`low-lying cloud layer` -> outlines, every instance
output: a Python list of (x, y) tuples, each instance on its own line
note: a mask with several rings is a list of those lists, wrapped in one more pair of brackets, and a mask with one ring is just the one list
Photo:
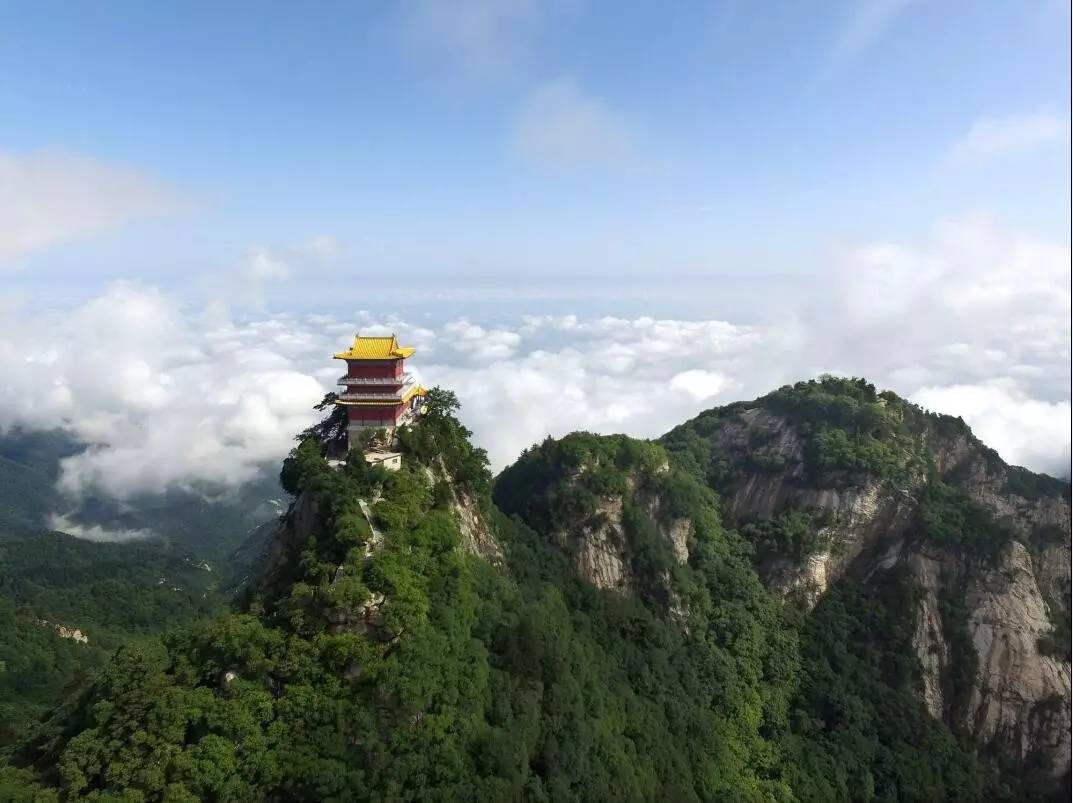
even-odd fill
[(425, 383), (454, 388), (464, 404), (463, 417), (499, 469), (536, 440), (578, 429), (655, 436), (708, 407), (762, 394), (780, 385), (828, 371), (867, 377), (932, 409), (962, 416), (1009, 461), (1060, 475), (1069, 473), (1070, 290), (1068, 248), (1013, 236), (985, 220), (944, 225), (923, 247), (878, 244), (847, 251), (831, 272), (816, 278), (813, 294), (780, 303), (767, 297), (768, 321), (744, 327), (727, 321), (532, 315), (495, 326), (442, 314), (423, 325), (364, 312), (349, 322), (329, 316), (272, 316), (240, 321), (218, 312), (191, 311), (151, 286), (118, 283), (90, 302), (52, 314), (0, 308), (0, 427), (65, 428), (89, 447), (64, 463), (59, 486), (67, 494), (103, 493), (120, 498), (169, 488), (237, 485), (279, 460), (314, 417), (311, 407), (343, 371), (330, 358), (357, 330), (394, 332), (419, 349), (411, 365)]
[(240, 326), (188, 314), (156, 289), (132, 284), (116, 284), (103, 295), (75, 309), (51, 314), (29, 315), (10, 310), (3, 313), (0, 361), (5, 380), (0, 388), (0, 425), (42, 429), (62, 427), (90, 446), (86, 451), (64, 462), (60, 489), (75, 495), (92, 488), (121, 498), (140, 492), (202, 483), (223, 485), (239, 483), (252, 477), (259, 467), (287, 452), (294, 434), (311, 421), (310, 406), (322, 396), (323, 384), (308, 372), (324, 344), (273, 318)]
[(153, 537), (154, 533), (145, 529), (118, 529), (106, 528), (98, 524), (87, 525), (74, 520), (68, 516), (57, 514), (50, 515), (47, 522), (49, 529), (62, 532), (84, 540), (107, 543), (116, 543), (141, 540)]

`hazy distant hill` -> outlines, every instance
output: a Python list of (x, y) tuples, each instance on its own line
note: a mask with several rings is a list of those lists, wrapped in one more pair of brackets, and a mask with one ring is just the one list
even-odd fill
[(144, 531), (194, 550), (202, 560), (225, 561), (253, 528), (280, 515), (283, 493), (278, 484), (277, 469), (273, 467), (256, 480), (232, 490), (207, 490), (203, 493), (175, 490), (153, 495), (143, 495), (121, 502), (100, 495), (72, 501), (60, 497), (54, 486), (59, 473), (60, 460), (81, 450), (78, 444), (62, 431), (34, 432), (14, 430), (0, 437), (0, 536), (37, 532), (50, 526), (52, 514), (64, 515), (75, 525), (91, 528), (95, 525), (108, 532)]
[(0, 538), (0, 749), (32, 732), (31, 722), (85, 682), (90, 671), (103, 665), (118, 646), (219, 610), (227, 601), (217, 593), (217, 578), (207, 565), (189, 554), (157, 540), (124, 544), (87, 542), (61, 533), (43, 532)]
[[(81, 447), (63, 432), (29, 432), (14, 430), (0, 437), (0, 748), (28, 734), (31, 721), (87, 681), (88, 673), (104, 664), (117, 647), (139, 637), (155, 633), (218, 609), (225, 601), (218, 590), (228, 572), (244, 572), (229, 556), (254, 527), (279, 516), (278, 500), (284, 495), (273, 473), (234, 492), (208, 499), (189, 492), (170, 492), (124, 502), (90, 497), (75, 504), (58, 496), (55, 486), (61, 458), (77, 453)], [(98, 527), (107, 532), (145, 531), (153, 536), (123, 543), (99, 543), (48, 530), (52, 515), (62, 513), (82, 527)]]

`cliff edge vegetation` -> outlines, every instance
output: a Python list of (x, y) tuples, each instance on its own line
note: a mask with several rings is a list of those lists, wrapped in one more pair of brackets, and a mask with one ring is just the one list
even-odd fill
[[(87, 689), (52, 712), (15, 748), (0, 773), (0, 794), (22, 800), (680, 800), (684, 801), (1027, 800), (1068, 797), (1068, 745), (1060, 740), (1061, 705), (1068, 707), (1068, 577), (1049, 562), (1047, 549), (1068, 551), (1068, 485), (1006, 467), (957, 421), (934, 417), (861, 381), (825, 379), (703, 414), (655, 442), (578, 433), (536, 445), (492, 482), (483, 452), (472, 445), (451, 392), (432, 390), (422, 419), (400, 433), (404, 467), (391, 474), (354, 457), (334, 468), (316, 431), (305, 433), (284, 464), (281, 477), (294, 502), (262, 546), (261, 567), (230, 612), (122, 648)], [(991, 648), (1016, 632), (1017, 656), (1042, 656), (1032, 669), (1006, 670), (1002, 696), (988, 680), (1004, 665)]]

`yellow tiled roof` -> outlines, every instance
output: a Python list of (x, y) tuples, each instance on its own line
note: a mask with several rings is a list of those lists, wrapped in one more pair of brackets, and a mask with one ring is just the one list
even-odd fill
[(411, 347), (400, 347), (394, 334), (390, 336), (372, 336), (374, 337), (356, 335), (350, 349), (335, 354), (333, 358), (347, 360), (388, 360), (410, 357), (416, 350)]

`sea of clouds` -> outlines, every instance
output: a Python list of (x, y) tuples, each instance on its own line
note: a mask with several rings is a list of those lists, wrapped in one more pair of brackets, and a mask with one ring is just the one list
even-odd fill
[(343, 365), (330, 359), (356, 332), (393, 333), (419, 350), (410, 365), (424, 384), (451, 387), (463, 402), (462, 417), (499, 470), (535, 441), (579, 429), (654, 437), (712, 405), (755, 397), (783, 384), (827, 372), (864, 376), (933, 410), (960, 415), (1008, 461), (1062, 476), (1070, 473), (1070, 285), (1068, 248), (1004, 233), (986, 221), (963, 221), (940, 226), (931, 242), (917, 249), (879, 243), (848, 251), (804, 293), (782, 298), (772, 286), (758, 323), (648, 317), (530, 315), (492, 324), (454, 314), (446, 303), (418, 323), (383, 311), (344, 316), (224, 312), (219, 305), (192, 306), (153, 285), (117, 282), (90, 300), (48, 312), (12, 303), (0, 307), (0, 428), (65, 429), (88, 446), (85, 451), (64, 461), (58, 487), (70, 497), (100, 492), (120, 499), (173, 487), (235, 486), (276, 465), (315, 416), (312, 406), (334, 385)]

